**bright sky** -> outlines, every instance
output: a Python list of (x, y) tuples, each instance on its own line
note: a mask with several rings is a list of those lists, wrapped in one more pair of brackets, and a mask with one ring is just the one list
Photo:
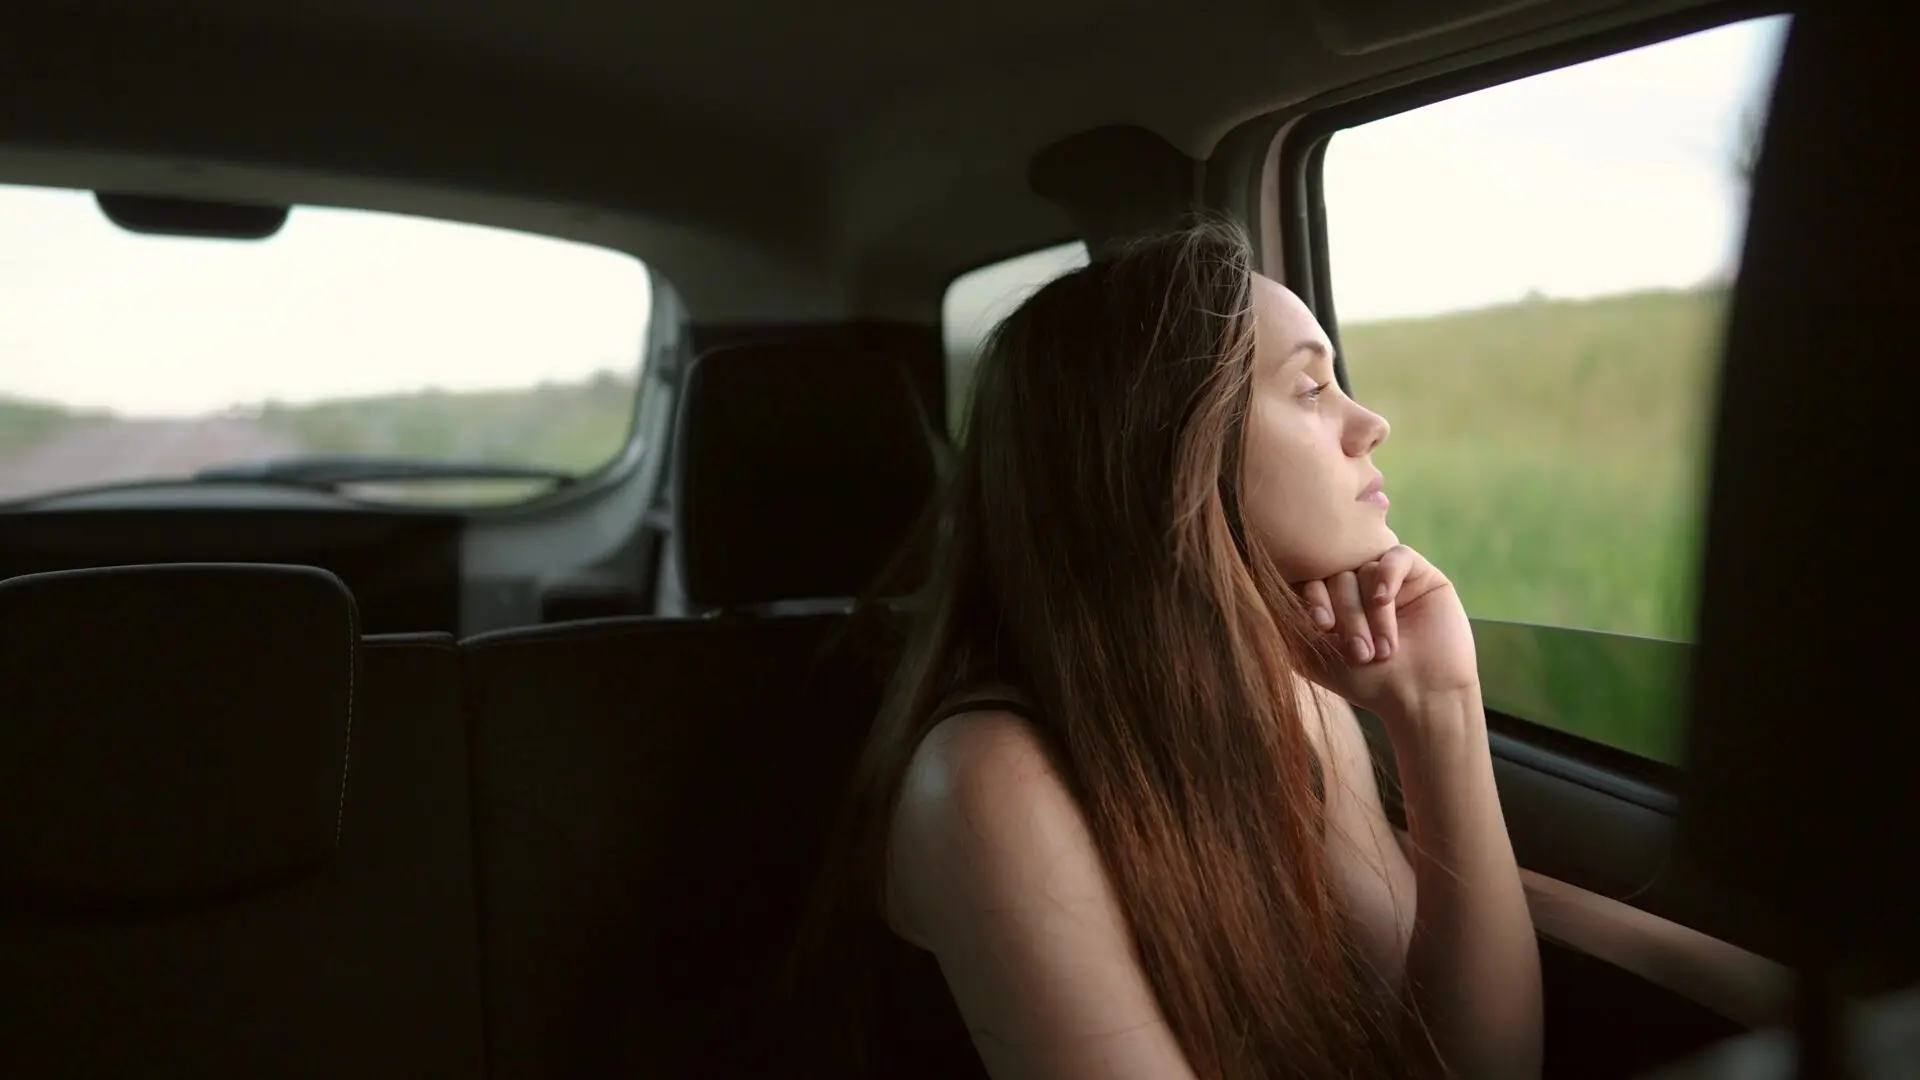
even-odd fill
[(1341, 320), (1427, 313), (1517, 299), (1533, 289), (1556, 298), (1590, 296), (1656, 286), (1687, 287), (1735, 266), (1744, 232), (1747, 191), (1737, 171), (1743, 112), (1765, 109), (1784, 36), (1785, 16), (1712, 30), (1460, 97), (1337, 134), (1329, 145), (1324, 174), (1334, 300)]
[[(630, 256), (572, 243), (473, 226), (301, 207), (278, 236), (259, 244), (141, 237), (122, 232), (101, 217), (89, 194), (0, 186), (0, 394), (114, 409), (128, 415), (187, 415), (271, 398), (289, 402), (427, 388), (511, 387), (636, 367), (651, 299), (644, 267)], [(1342, 320), (1442, 311), (1515, 299), (1533, 289), (1560, 297), (1692, 284), (1732, 266), (1744, 224), (1745, 193), (1733, 169), (1743, 110), (1765, 102), (1785, 27), (1784, 17), (1730, 26), (1453, 100), (1335, 136), (1325, 171), (1336, 300)], [(1038, 284), (1086, 258), (1077, 244), (980, 271), (957, 282), (948, 297), (950, 339), (973, 337)]]
[[(1733, 267), (1744, 230), (1745, 190), (1735, 170), (1744, 111), (1764, 107), (1784, 38), (1785, 16), (1719, 28), (1469, 95), (1339, 133), (1331, 141), (1324, 168), (1336, 309), (1342, 321), (1439, 312), (1514, 300), (1535, 289), (1550, 296), (1579, 297), (1661, 286), (1688, 286)], [(956, 282), (948, 297), (949, 347), (963, 347), (1045, 281), (1086, 260), (1085, 247), (1075, 243), (986, 268)]]
[(0, 186), (0, 394), (112, 409), (127, 415), (187, 415), (272, 398), (291, 403), (348, 395), (416, 390), (526, 387), (545, 379), (575, 380), (600, 370), (636, 371), (651, 302), (645, 267), (628, 254), (546, 237), (418, 218), (319, 208), (295, 208), (282, 232), (261, 243), (148, 237), (122, 232), (100, 213), (90, 193)]

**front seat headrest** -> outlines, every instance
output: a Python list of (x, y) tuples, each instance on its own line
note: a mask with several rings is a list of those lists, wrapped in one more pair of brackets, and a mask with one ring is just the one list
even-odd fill
[(701, 357), (688, 372), (679, 418), (674, 530), (685, 593), (696, 607), (727, 609), (811, 599), (862, 595), (906, 544), (933, 495), (937, 481), (936, 438), (907, 368), (889, 355), (829, 343), (766, 342), (723, 348)]
[(0, 582), (0, 899), (61, 908), (135, 908), (212, 898), (292, 878), (325, 860), (337, 845), (343, 819), (359, 640), (354, 599), (338, 578), (318, 568), (271, 565), (170, 564), (75, 570), (22, 576)]

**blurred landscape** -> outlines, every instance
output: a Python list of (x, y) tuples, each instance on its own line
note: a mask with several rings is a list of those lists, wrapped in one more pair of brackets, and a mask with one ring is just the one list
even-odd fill
[(1341, 326), (1341, 340), (1356, 395), (1391, 421), (1394, 433), (1376, 455), (1393, 501), (1389, 519), (1402, 540), (1423, 550), (1454, 579), (1474, 616), (1678, 640), (1692, 637), (1694, 583), (1711, 416), (1727, 293), (1714, 289), (1636, 293), (1583, 301), (1538, 300), (1444, 316)]
[[(1673, 639), (1688, 638), (1702, 463), (1726, 292), (1704, 289), (1640, 293), (1577, 301), (1541, 299), (1437, 316), (1343, 325), (1341, 343), (1357, 395), (1392, 421), (1395, 433), (1375, 457), (1388, 477), (1392, 523), (1403, 540), (1426, 551), (1456, 579), (1476, 616)], [(0, 493), (23, 494), (145, 476), (184, 475), (200, 467), (286, 453), (369, 454), (521, 463), (584, 473), (608, 461), (625, 442), (634, 409), (634, 379), (604, 373), (586, 381), (489, 392), (424, 392), (293, 405), (272, 404), (189, 420), (135, 420), (0, 397)]]
[[(202, 418), (157, 420), (131, 419), (0, 397), (0, 499), (139, 478), (184, 477), (203, 467), (295, 454), (368, 454), (545, 466), (585, 474), (609, 461), (626, 443), (635, 407), (636, 384), (633, 377), (603, 373), (585, 381), (543, 384), (529, 389), (454, 393), (436, 390), (297, 405), (270, 403)], [(383, 496), (442, 501), (450, 494), (445, 484), (408, 484), (383, 492)], [(496, 485), (504, 500), (525, 497), (526, 485)]]
[[(1481, 622), (1539, 624), (1673, 642), (1690, 640), (1710, 409), (1727, 295), (1723, 286), (1568, 300), (1538, 298), (1450, 314), (1342, 325), (1341, 337), (1356, 395), (1390, 419), (1395, 432), (1377, 454), (1393, 504), (1389, 519), (1402, 540), (1422, 550), (1456, 581), (1471, 613)], [(264, 405), (197, 420), (131, 420), (0, 398), (0, 497), (153, 475), (185, 475), (202, 466), (293, 453), (383, 454), (535, 464), (584, 473), (610, 460), (626, 440), (634, 406), (633, 379), (604, 374), (588, 381), (476, 393), (425, 392), (298, 405)], [(1655, 640), (1623, 649), (1595, 635), (1516, 634), (1509, 628), (1479, 635), (1490, 698), (1504, 694), (1515, 711), (1659, 759), (1672, 760), (1680, 668)], [(433, 485), (395, 485), (393, 497), (431, 499)]]
[[(1421, 548), (1456, 579), (1476, 616), (1673, 639), (1688, 638), (1702, 464), (1726, 293), (1717, 289), (1639, 293), (1576, 301), (1540, 299), (1449, 314), (1341, 326), (1341, 341), (1357, 396), (1390, 419), (1395, 432), (1377, 455), (1393, 504), (1389, 519), (1403, 540)], [(202, 466), (291, 453), (366, 454), (521, 463), (585, 473), (609, 460), (625, 442), (634, 409), (634, 379), (603, 373), (587, 381), (468, 393), (434, 391), (297, 405), (269, 404), (196, 420), (135, 420), (0, 397), (0, 494), (24, 494), (146, 476), (185, 475)]]

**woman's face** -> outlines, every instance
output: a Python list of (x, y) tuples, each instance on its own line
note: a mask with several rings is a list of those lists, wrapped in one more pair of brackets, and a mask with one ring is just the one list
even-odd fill
[(1387, 421), (1346, 396), (1335, 381), (1331, 344), (1312, 313), (1299, 298), (1273, 280), (1255, 274), (1253, 292), (1256, 346), (1243, 469), (1244, 515), (1250, 542), (1260, 543), (1287, 580), (1294, 583), (1318, 579), (1359, 566), (1394, 546), (1398, 541), (1387, 523), (1387, 500), (1370, 454), (1390, 433)]

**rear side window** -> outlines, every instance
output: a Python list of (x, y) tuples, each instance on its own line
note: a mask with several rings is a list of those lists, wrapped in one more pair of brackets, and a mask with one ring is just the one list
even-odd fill
[(1072, 242), (1020, 255), (962, 274), (950, 284), (943, 302), (943, 329), (948, 363), (947, 372), (950, 429), (958, 431), (971, 396), (972, 376), (982, 342), (991, 330), (1033, 292), (1054, 279), (1088, 263), (1088, 249), (1083, 242)]
[[(107, 219), (89, 192), (0, 185), (0, 501), (110, 484), (190, 478), (202, 471), (295, 457), (387, 458), (434, 465), (508, 466), (579, 477), (617, 458), (629, 441), (650, 303), (649, 271), (631, 255), (578, 243), (480, 226), (362, 211), (296, 207), (279, 233), (260, 241), (152, 236), (125, 231)], [(377, 500), (465, 505), (514, 502), (552, 489), (556, 479), (394, 477), (339, 485), (344, 493)]]
[(1322, 172), (1332, 307), (1354, 394), (1391, 420), (1395, 433), (1376, 456), (1394, 493), (1393, 528), (1452, 575), (1477, 622), (1489, 692), (1505, 694), (1504, 709), (1652, 758), (1672, 760), (1678, 745), (1676, 702), (1692, 625), (1710, 423), (1726, 308), (1744, 237), (1748, 176), (1787, 25), (1784, 15), (1732, 24), (1482, 90), (1341, 130), (1330, 136)]

